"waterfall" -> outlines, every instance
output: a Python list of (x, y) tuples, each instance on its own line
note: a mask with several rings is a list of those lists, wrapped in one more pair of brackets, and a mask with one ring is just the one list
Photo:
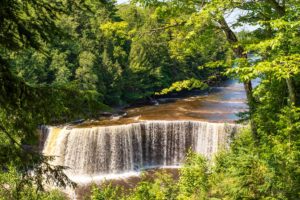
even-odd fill
[(195, 121), (146, 121), (138, 123), (103, 127), (79, 128), (65, 128), (61, 129), (53, 127), (48, 128), (48, 131), (41, 131), (47, 135), (43, 149), (43, 154), (48, 155), (55, 156), (53, 163), (57, 165), (61, 165), (69, 167), (66, 171), (66, 175), (94, 175), (123, 173), (148, 168), (160, 166), (178, 166), (183, 162), (186, 154), (190, 148), (195, 151), (209, 158), (221, 148), (225, 148), (229, 145), (229, 140), (241, 126), (234, 124), (214, 123)]

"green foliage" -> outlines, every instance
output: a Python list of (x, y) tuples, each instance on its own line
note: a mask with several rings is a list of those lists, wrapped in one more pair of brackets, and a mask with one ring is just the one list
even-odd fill
[[(53, 43), (49, 43), (56, 37), (65, 37), (63, 31), (58, 27), (57, 22), (62, 14), (68, 11), (69, 1), (59, 1), (51, 3), (37, 0), (23, 2), (17, 1), (4, 1), (0, 8), (1, 18), (0, 27), (1, 42), (0, 49), (1, 53), (0, 60), (0, 133), (1, 142), (0, 159), (1, 177), (5, 180), (2, 188), (8, 194), (2, 198), (11, 199), (43, 199), (52, 198), (46, 193), (42, 193), (46, 183), (52, 183), (60, 187), (75, 186), (63, 172), (64, 166), (54, 166), (49, 164), (51, 158), (45, 157), (39, 152), (37, 131), (38, 125), (59, 122), (93, 114), (95, 109), (104, 109), (103, 104), (96, 99), (89, 91), (77, 90), (69, 81), (72, 71), (69, 64), (65, 62), (68, 53), (52, 51), (53, 60), (49, 58), (47, 51)], [(53, 72), (57, 73), (57, 77), (53, 77)], [(72, 5), (77, 6), (78, 2)]]
[(177, 193), (178, 195), (178, 189), (174, 181), (171, 176), (165, 173), (159, 173), (155, 174), (156, 179), (155, 177), (154, 181), (149, 184), (147, 182), (143, 182), (137, 186), (135, 190), (135, 195), (132, 197), (128, 197), (134, 200), (137, 199), (150, 199), (157, 200), (161, 199), (164, 200), (171, 199), (175, 199), (176, 195)]
[[(212, 83), (221, 79), (226, 67), (231, 66), (235, 53), (237, 66), (226, 72), (245, 83), (259, 77), (260, 83), (255, 89), (249, 88), (247, 95), (251, 111), (250, 121), (255, 124), (258, 140), (254, 142), (247, 131), (234, 141), (229, 152), (224, 152), (219, 155), (210, 170), (206, 164), (205, 159), (192, 153), (188, 157), (185, 165), (180, 171), (180, 178), (177, 183), (169, 176), (160, 173), (154, 181), (143, 181), (128, 195), (122, 194), (119, 189), (109, 186), (101, 190), (94, 188), (92, 197), (96, 199), (287, 199), (299, 199), (300, 166), (299, 162), (300, 102), (300, 37), (299, 33), (300, 21), (300, 8), (298, 0), (233, 1), (215, 0), (207, 2), (191, 1), (172, 1), (140, 0), (138, 5), (114, 5), (114, 1), (77, 1), (62, 0), (49, 2), (44, 0), (12, 1), (5, 0), (1, 2), (0, 15), (0, 151), (0, 196), (4, 199), (59, 199), (63, 197), (56, 193), (42, 192), (45, 182), (54, 182), (60, 186), (73, 185), (62, 172), (63, 166), (52, 166), (47, 163), (51, 158), (44, 157), (38, 153), (36, 128), (42, 124), (59, 123), (86, 116), (97, 116), (99, 110), (109, 109), (106, 105), (121, 105), (157, 94), (159, 95), (193, 89), (205, 89)], [(224, 15), (236, 9), (245, 11), (243, 15), (238, 16), (234, 26), (241, 26), (247, 23), (258, 26), (256, 30), (244, 31), (236, 36), (224, 19)], [(252, 60), (246, 57), (251, 53), (260, 59)]]
[[(220, 74), (223, 70), (223, 64), (213, 69), (207, 68), (197, 68), (208, 62), (220, 61), (224, 58), (228, 59), (230, 57), (227, 51), (226, 45), (218, 33), (215, 38), (209, 36), (214, 33), (214, 28), (208, 23), (206, 28), (194, 33), (190, 24), (180, 32), (176, 28), (166, 29), (160, 29), (167, 23), (174, 23), (173, 19), (164, 20), (159, 11), (132, 5), (126, 5), (118, 6), (119, 10), (113, 5), (104, 8), (102, 3), (81, 2), (71, 7), (63, 13), (59, 13), (55, 19), (56, 30), (62, 33), (55, 35), (51, 35), (51, 42), (45, 42), (36, 38), (44, 52), (38, 52), (31, 48), (25, 49), (17, 53), (5, 52), (4, 54), (14, 71), (28, 83), (39, 85), (72, 85), (76, 90), (85, 91), (93, 96), (93, 100), (110, 105), (116, 105), (129, 103), (139, 99), (148, 97), (178, 81), (188, 79), (198, 79), (202, 81), (209, 79), (210, 83), (218, 80)], [(187, 38), (182, 36), (189, 34)]]
[(168, 88), (163, 89), (161, 92), (155, 93), (158, 95), (162, 95), (174, 92), (178, 92), (186, 90), (198, 89), (203, 90), (208, 88), (208, 85), (204, 83), (199, 80), (192, 78), (192, 79), (181, 81), (176, 82), (174, 83)]
[[(213, 192), (217, 197), (228, 199), (238, 199), (242, 198), (253, 199), (296, 199), (299, 194), (299, 144), (299, 138), (296, 134), (288, 135), (299, 131), (299, 110), (298, 108), (283, 108), (283, 113), (279, 115), (279, 121), (275, 122), (276, 126), (276, 133), (270, 133), (263, 139), (263, 145), (259, 148), (256, 147), (251, 138), (250, 132), (243, 133), (232, 145), (231, 151), (220, 155), (217, 157), (212, 180), (214, 189)], [(286, 112), (294, 113), (288, 117)], [(289, 126), (294, 123), (295, 126)]]
[(158, 172), (154, 174), (154, 179), (150, 181), (148, 180), (144, 180), (138, 183), (138, 185), (128, 194), (124, 193), (122, 187), (114, 187), (110, 185), (102, 186), (101, 188), (93, 187), (92, 192), (91, 199), (96, 200), (108, 199), (113, 200), (121, 199), (132, 200), (164, 200), (175, 199), (179, 191), (175, 181), (170, 175), (164, 172)]
[(122, 193), (120, 192), (122, 192), (120, 187), (113, 187), (113, 186), (109, 184), (109, 185), (104, 186), (103, 189), (98, 189), (96, 185), (93, 185), (92, 190), (91, 200), (119, 200)]
[(24, 179), (20, 173), (12, 166), (11, 166), (6, 170), (8, 171), (2, 172), (0, 174), (0, 199), (3, 200), (17, 199), (22, 200), (29, 200), (27, 199), (34, 200), (62, 200), (66, 199), (66, 196), (57, 190), (53, 190), (45, 192), (46, 191), (42, 192), (39, 190), (37, 190), (36, 186), (32, 184), (29, 180)]
[(180, 176), (178, 184), (179, 186), (179, 191), (180, 191), (177, 197), (177, 199), (181, 200), (188, 199), (202, 200), (207, 199), (208, 185), (208, 175), (209, 177), (207, 163), (205, 158), (195, 153), (190, 151), (187, 156), (187, 157), (183, 166), (180, 170)]
[[(299, 99), (300, 95), (299, 60), (299, 2), (291, 0), (287, 1), (220, 1), (216, 0), (203, 4), (203, 9), (195, 9), (199, 4), (195, 1), (184, 2), (170, 1), (166, 2), (150, 1), (137, 1), (141, 4), (156, 9), (153, 18), (161, 20), (175, 38), (168, 41), (171, 54), (171, 58), (176, 58), (180, 63), (191, 55), (195, 55), (199, 52), (203, 55), (212, 55), (205, 44), (210, 45), (217, 49), (218, 45), (225, 49), (230, 47), (232, 51), (221, 51), (224, 55), (215, 55), (213, 59), (205, 60), (207, 56), (196, 66), (200, 70), (204, 69), (209, 73), (208, 68), (213, 69), (215, 73), (220, 65), (227, 65), (232, 62), (230, 55), (234, 52), (238, 57), (235, 61), (237, 65), (233, 68), (228, 70), (227, 74), (233, 75), (243, 82), (248, 82), (256, 78), (260, 79), (258, 86), (250, 93), (255, 100), (250, 118), (255, 123), (259, 140), (254, 141), (250, 130), (246, 130), (234, 139), (229, 151), (219, 153), (216, 157), (211, 168), (207, 168), (204, 159), (195, 155), (187, 158), (187, 162), (181, 170), (179, 181), (171, 186), (177, 189), (177, 194), (169, 199), (298, 199), (300, 194), (299, 160), (299, 131)], [(238, 17), (235, 25), (239, 26), (248, 23), (260, 26), (255, 30), (242, 32), (237, 39), (226, 25), (219, 22), (227, 11), (238, 8), (244, 10), (245, 14)], [(146, 197), (155, 199), (156, 195), (164, 197), (160, 190), (155, 190), (154, 194), (150, 192), (153, 186), (151, 182), (144, 182), (140, 186), (141, 194), (138, 198)], [(189, 81), (173, 83), (170, 88), (163, 89), (159, 94), (190, 88)], [(219, 36), (213, 32), (219, 29), (213, 25), (218, 23), (229, 42), (210, 40), (212, 36), (216, 38)], [(247, 58), (246, 53), (253, 55), (258, 59)], [(138, 195), (134, 190), (132, 196)], [(202, 39), (208, 43), (201, 43)], [(215, 76), (214, 74), (205, 77)]]
[[(197, 66), (205, 64), (208, 56), (207, 51), (200, 52), (196, 55), (187, 53), (179, 59), (170, 52), (176, 31), (152, 31), (164, 25), (163, 12), (131, 5), (120, 7), (119, 12), (113, 2), (89, 1), (64, 1), (48, 2), (41, 0), (31, 0), (26, 2), (14, 1), (3, 1), (0, 10), (1, 18), (0, 43), (0, 129), (1, 147), (0, 155), (1, 169), (5, 170), (12, 164), (15, 168), (16, 172), (21, 174), (20, 181), (27, 181), (39, 190), (44, 190), (44, 182), (54, 182), (59, 186), (74, 185), (62, 172), (63, 166), (52, 166), (47, 163), (51, 158), (43, 157), (38, 151), (38, 141), (37, 126), (43, 124), (60, 123), (80, 118), (97, 116), (100, 110), (108, 109), (107, 105), (120, 105), (153, 95), (157, 92), (177, 81), (192, 78), (188, 81), (183, 82), (183, 88), (188, 89), (205, 87), (203, 83), (214, 72), (203, 69), (198, 71)], [(201, 50), (207, 49), (213, 53), (213, 48), (208, 45)], [(226, 49), (220, 48), (216, 54), (222, 54)], [(192, 45), (194, 50), (201, 43), (200, 39), (197, 44)], [(219, 40), (211, 39), (209, 43), (214, 44)], [(22, 187), (19, 192), (26, 191)], [(31, 176), (31, 171), (36, 172)]]
[(260, 159), (258, 152), (255, 151), (254, 145), (251, 139), (251, 135), (248, 132), (240, 136), (235, 142), (232, 147), (232, 151), (228, 153), (224, 153), (220, 155), (216, 158), (216, 165), (214, 169), (215, 173), (212, 180), (213, 184), (213, 196), (215, 196), (226, 199), (263, 199), (270, 195), (271, 196), (270, 192), (272, 179), (274, 178), (274, 174), (271, 168), (270, 169), (265, 160)]
[(113, 187), (109, 185), (101, 189), (94, 187), (91, 194), (92, 199), (117, 199), (140, 200), (171, 200), (200, 199), (198, 200), (206, 199), (208, 188), (208, 174), (209, 176), (206, 160), (201, 156), (192, 152), (190, 152), (187, 156), (185, 164), (180, 170), (180, 177), (179, 181), (174, 180), (171, 175), (166, 172), (159, 172), (155, 173), (152, 180), (144, 180), (138, 183), (138, 185), (128, 194), (122, 193), (120, 187)]

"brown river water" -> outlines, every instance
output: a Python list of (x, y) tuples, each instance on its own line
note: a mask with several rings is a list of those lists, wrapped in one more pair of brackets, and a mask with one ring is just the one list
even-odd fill
[[(156, 119), (165, 120), (197, 120), (213, 122), (232, 122), (237, 119), (236, 113), (244, 111), (248, 108), (245, 102), (245, 93), (242, 85), (236, 82), (229, 81), (222, 87), (213, 87), (210, 91), (203, 95), (196, 95), (189, 97), (181, 99), (174, 99), (174, 102), (162, 104), (151, 106), (147, 106), (140, 108), (135, 108), (127, 110), (128, 114), (133, 117), (138, 116), (142, 120), (158, 120)], [(159, 102), (165, 100), (163, 99), (159, 99)]]
[(219, 122), (226, 122), (231, 123), (238, 119), (237, 113), (242, 112), (247, 110), (246, 95), (242, 84), (234, 80), (227, 80), (219, 87), (213, 87), (206, 93), (197, 92), (191, 93), (190, 96), (183, 98), (157, 98), (157, 104), (125, 109), (126, 115), (124, 116), (116, 116), (104, 118), (98, 121), (92, 120), (79, 125), (78, 127), (106, 126), (132, 123), (145, 120), (191, 120), (196, 121)]

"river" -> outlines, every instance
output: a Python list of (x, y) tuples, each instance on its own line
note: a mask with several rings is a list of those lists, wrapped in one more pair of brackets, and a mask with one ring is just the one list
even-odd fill
[(43, 129), (43, 154), (48, 155), (57, 156), (52, 164), (67, 166), (66, 174), (74, 181), (81, 184), (85, 184), (106, 179), (114, 179), (125, 178), (136, 176), (142, 171), (146, 169), (159, 168), (175, 168), (180, 167), (188, 150), (191, 149), (211, 159), (216, 152), (223, 148), (228, 148), (231, 138), (244, 126), (234, 123), (238, 118), (236, 114), (247, 110), (246, 97), (243, 85), (235, 81), (229, 80), (219, 87), (212, 87), (206, 94), (194, 92), (188, 97), (182, 98), (157, 99), (158, 103), (155, 105), (138, 107), (125, 109), (126, 116), (116, 116), (104, 119), (89, 121), (79, 125), (73, 126), (68, 125), (61, 127), (47, 127)]
[[(79, 127), (104, 126), (133, 123), (144, 120), (186, 120), (214, 122), (226, 122), (231, 123), (238, 119), (237, 113), (242, 112), (247, 110), (246, 95), (242, 84), (235, 80), (228, 80), (218, 87), (211, 87), (209, 91), (205, 92), (191, 92), (189, 96), (184, 98), (157, 98), (157, 104), (126, 109), (125, 108), (126, 116), (119, 115), (103, 119), (98, 121), (92, 120), (79, 125)], [(253, 82), (256, 84), (257, 81)]]

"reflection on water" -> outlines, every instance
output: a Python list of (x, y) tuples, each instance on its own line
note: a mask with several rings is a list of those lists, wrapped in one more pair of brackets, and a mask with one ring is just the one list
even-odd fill
[[(233, 122), (238, 119), (237, 113), (247, 111), (246, 96), (243, 85), (234, 80), (228, 80), (220, 87), (212, 87), (208, 94), (196, 95), (185, 98), (166, 98), (158, 99), (159, 104), (126, 109), (127, 115), (123, 117), (112, 119), (104, 119), (99, 121), (89, 122), (79, 126), (94, 126), (109, 125), (126, 124), (144, 120), (197, 120), (213, 122)], [(254, 85), (258, 84), (255, 81)]]

